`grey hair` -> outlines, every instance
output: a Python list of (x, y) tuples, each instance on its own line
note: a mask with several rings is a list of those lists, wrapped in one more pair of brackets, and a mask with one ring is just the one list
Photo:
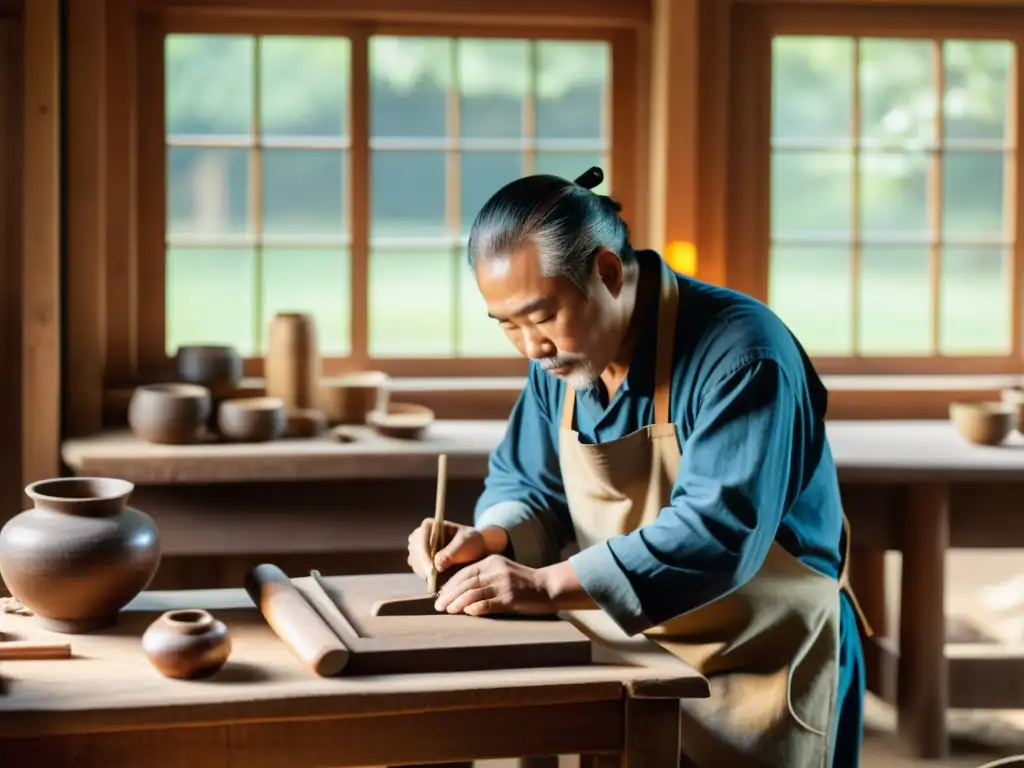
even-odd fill
[[(585, 292), (597, 252), (602, 248), (615, 253), (625, 265), (635, 260), (627, 226), (620, 215), (621, 207), (613, 198), (597, 194), (581, 184), (551, 175), (532, 175), (509, 183), (490, 198), (476, 216), (470, 232), (468, 254), (470, 265), (476, 267), (480, 262), (506, 259), (527, 242), (533, 242), (539, 249), (542, 275), (565, 277)], [(597, 167), (580, 177), (580, 181), (599, 183), (603, 175)]]

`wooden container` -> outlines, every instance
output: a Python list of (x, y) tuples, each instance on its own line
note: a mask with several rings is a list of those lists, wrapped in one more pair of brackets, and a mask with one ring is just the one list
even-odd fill
[(1018, 413), (1016, 406), (994, 402), (971, 403), (955, 402), (950, 404), (950, 419), (964, 438), (972, 443), (991, 446), (1003, 443), (1017, 425)]
[(419, 440), (423, 438), (429, 426), (435, 420), (434, 412), (424, 406), (408, 403), (391, 402), (387, 411), (375, 410), (368, 415), (367, 422), (380, 434), (393, 438)]
[(224, 401), (218, 411), (218, 423), (221, 433), (229, 440), (237, 442), (263, 442), (277, 439), (283, 435), (286, 427), (286, 411), (280, 399), (271, 397), (232, 399)]
[(270, 324), (267, 349), (264, 366), (265, 391), (267, 396), (279, 398), (287, 410), (314, 408), (320, 371), (320, 359), (315, 321), (309, 313), (276, 313)]
[(386, 410), (389, 398), (390, 377), (381, 371), (363, 371), (332, 378), (321, 382), (318, 395), (320, 409), (326, 413), (328, 420), (332, 425), (343, 424), (367, 424), (367, 415), (373, 410)]

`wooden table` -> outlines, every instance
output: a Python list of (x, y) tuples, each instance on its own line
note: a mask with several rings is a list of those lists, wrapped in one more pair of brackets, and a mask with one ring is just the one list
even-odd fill
[[(644, 638), (627, 638), (602, 614), (590, 612), (567, 616), (596, 638), (594, 666), (468, 673), (319, 678), (302, 666), (264, 622), (241, 589), (145, 593), (126, 609), (117, 628), (91, 635), (59, 636), (36, 627), (31, 617), (0, 615), (0, 629), (19, 639), (70, 639), (75, 659), (3, 662), (0, 673), (0, 763), (21, 768), (65, 766), (190, 768), (400, 765), (493, 758), (570, 754), (622, 756), (622, 765), (665, 768), (677, 766), (679, 699), (709, 695), (706, 679)], [(177, 608), (207, 608), (230, 626), (234, 651), (226, 667), (206, 682), (163, 679), (142, 655), (138, 637), (159, 612)]]
[[(946, 717), (949, 708), (990, 709), (1018, 709), (1024, 699), (1024, 648), (1003, 648), (991, 645), (957, 645), (945, 643), (945, 553), (952, 548), (1024, 548), (1024, 514), (1020, 511), (1024, 490), (1024, 439), (1017, 435), (998, 448), (969, 445), (948, 422), (830, 422), (829, 435), (839, 472), (845, 508), (853, 529), (852, 581), (865, 611), (880, 637), (865, 644), (870, 688), (897, 708), (898, 730), (907, 747), (918, 757), (937, 758), (949, 752)], [(886, 628), (884, 585), (884, 551), (902, 551), (900, 627)]]
[[(853, 533), (852, 578), (864, 608), (882, 637), (866, 644), (871, 689), (897, 708), (900, 732), (911, 752), (921, 757), (939, 757), (947, 752), (946, 711), (950, 708), (1020, 708), (1024, 686), (1024, 649), (944, 645), (944, 555), (948, 548), (1024, 548), (1024, 440), (1017, 436), (998, 448), (969, 445), (948, 421), (829, 421), (827, 428)], [(365, 433), (356, 444), (339, 445), (326, 440), (243, 446), (145, 446), (125, 432), (66, 442), (63, 457), (76, 473), (112, 475), (135, 481), (138, 504), (157, 518), (169, 550), (175, 557), (208, 558), (230, 554), (238, 558), (237, 569), (248, 567), (251, 557), (293, 557), (308, 551), (311, 562), (323, 562), (325, 542), (345, 542), (344, 560), (355, 562), (364, 549), (372, 554), (356, 563), (363, 569), (371, 562), (402, 563), (407, 533), (432, 506), (437, 453), (448, 452), (453, 518), (470, 509), (491, 452), (504, 433), (503, 421), (441, 421), (425, 442), (391, 441)], [(884, 551), (902, 551), (902, 620), (898, 628), (885, 627)], [(399, 507), (415, 482), (423, 483), (414, 509)], [(355, 494), (355, 478), (379, 478), (379, 484)], [(307, 482), (300, 501), (289, 481)], [(246, 481), (247, 493), (228, 483)], [(330, 480), (346, 487), (319, 488)]]

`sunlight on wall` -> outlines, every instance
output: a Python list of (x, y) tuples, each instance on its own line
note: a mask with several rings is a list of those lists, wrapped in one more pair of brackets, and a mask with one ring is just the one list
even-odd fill
[(666, 247), (665, 260), (674, 271), (687, 276), (696, 276), (698, 266), (696, 249), (692, 243), (681, 241), (673, 241)]

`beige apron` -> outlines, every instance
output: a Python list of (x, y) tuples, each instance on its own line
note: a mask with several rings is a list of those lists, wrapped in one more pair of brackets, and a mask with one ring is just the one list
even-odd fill
[[(748, 583), (726, 596), (648, 631), (646, 635), (705, 675), (710, 681), (711, 698), (682, 701), (681, 742), (684, 755), (699, 766), (777, 766), (781, 768), (823, 767), (830, 765), (830, 741), (838, 688), (839, 590), (847, 588), (844, 559), (840, 581), (814, 571), (773, 542), (762, 567)], [(612, 442), (595, 445), (581, 443), (573, 427), (575, 391), (567, 387), (559, 440), (561, 474), (580, 550), (651, 523), (670, 499), (682, 453), (669, 409), (675, 329), (679, 296), (675, 275), (662, 264), (654, 395), (654, 423)]]

